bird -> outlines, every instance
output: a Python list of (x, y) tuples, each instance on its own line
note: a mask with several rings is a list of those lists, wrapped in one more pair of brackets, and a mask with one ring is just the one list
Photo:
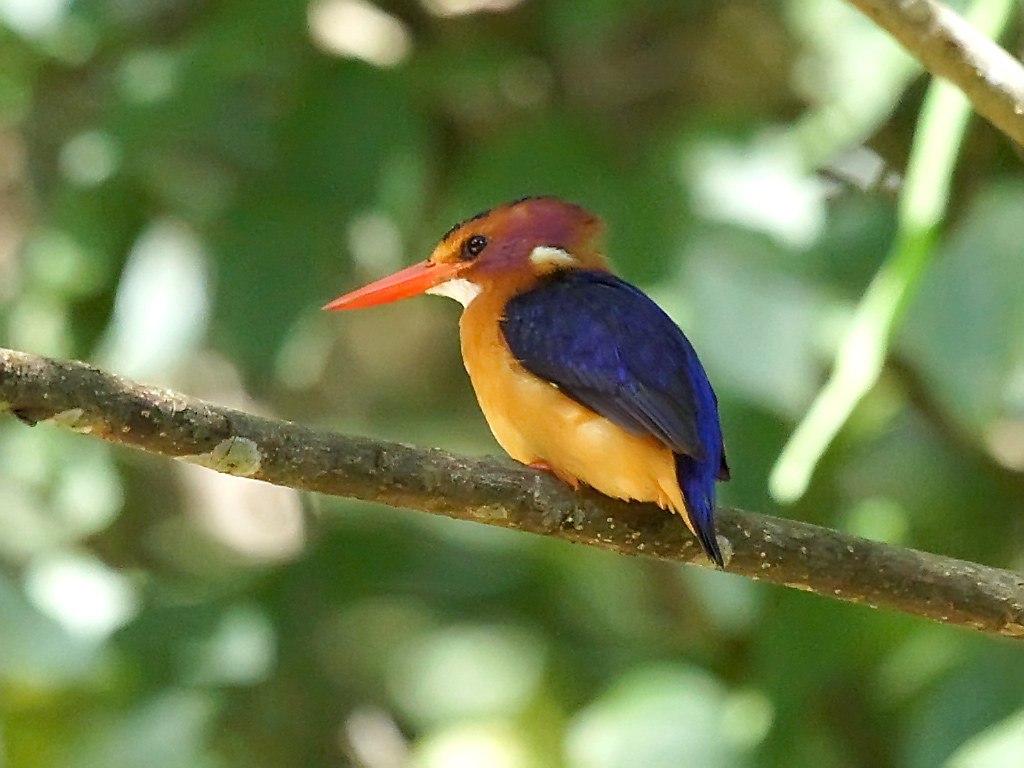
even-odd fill
[(666, 312), (640, 290), (613, 274), (603, 251), (603, 220), (577, 205), (553, 196), (532, 196), (506, 203), (454, 225), (441, 239), (428, 259), (331, 301), (323, 309), (353, 311), (426, 293), (447, 296), (463, 304), (460, 331), (462, 357), (480, 406), (497, 442), (514, 460), (551, 473), (576, 489), (582, 483), (612, 498), (650, 502), (680, 515), (709, 559), (722, 569), (725, 563), (715, 530), (716, 481), (730, 479), (716, 396), (690, 341)]

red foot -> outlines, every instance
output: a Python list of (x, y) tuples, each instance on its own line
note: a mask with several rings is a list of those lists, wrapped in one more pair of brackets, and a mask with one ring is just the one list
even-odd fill
[(553, 474), (562, 481), (571, 486), (574, 490), (578, 490), (579, 486), (579, 482), (577, 478), (567, 474), (554, 467), (547, 462), (542, 460), (538, 460), (529, 463), (529, 467), (540, 471)]

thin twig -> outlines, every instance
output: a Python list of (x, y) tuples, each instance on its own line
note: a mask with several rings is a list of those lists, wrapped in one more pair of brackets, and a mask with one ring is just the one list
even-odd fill
[[(461, 519), (561, 538), (622, 553), (675, 561), (708, 564), (680, 519), (650, 505), (620, 503), (585, 489), (575, 492), (550, 476), (501, 458), (472, 458), (362, 438), (342, 436), (232, 410), (99, 371), (80, 362), (59, 361), (0, 348), (0, 410), (7, 409), (29, 424), (45, 420), (73, 430), (150, 452), (198, 463), (214, 470), (304, 490), (381, 502)], [(1005, 636), (1024, 637), (1024, 575), (850, 536), (829, 529), (739, 510), (719, 508), (719, 536), (729, 542), (727, 571), (832, 597), (887, 608)]]
[(975, 110), (1018, 144), (1024, 147), (1024, 65), (945, 5), (933, 0), (848, 0), (898, 41), (933, 74), (949, 80), (963, 92), (972, 104)]

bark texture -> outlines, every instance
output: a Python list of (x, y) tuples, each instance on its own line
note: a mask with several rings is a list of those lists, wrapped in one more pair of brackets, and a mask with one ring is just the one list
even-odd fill
[[(583, 488), (577, 493), (552, 477), (499, 457), (472, 458), (441, 451), (339, 435), (237, 411), (105, 373), (80, 362), (55, 360), (0, 348), (0, 406), (30, 425), (42, 421), (145, 451), (196, 463), (217, 471), (308, 491), (367, 500), (563, 539), (628, 554), (710, 566), (681, 520), (651, 505), (619, 502)], [(817, 526), (736, 509), (718, 509), (718, 531), (729, 572), (835, 598), (903, 612), (1004, 636), (1024, 638), (1024, 574), (858, 538)]]

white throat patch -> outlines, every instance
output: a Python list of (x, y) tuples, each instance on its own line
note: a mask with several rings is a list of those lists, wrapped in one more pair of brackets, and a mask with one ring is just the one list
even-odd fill
[(459, 302), (465, 307), (469, 305), (473, 299), (481, 293), (481, 287), (463, 278), (456, 278), (445, 282), (441, 283), (426, 290), (428, 294), (444, 296), (455, 300)]
[(577, 264), (577, 259), (570, 253), (560, 248), (548, 246), (537, 246), (531, 252), (529, 257), (530, 261), (539, 271), (544, 272), (552, 271), (557, 269), (571, 266)]

